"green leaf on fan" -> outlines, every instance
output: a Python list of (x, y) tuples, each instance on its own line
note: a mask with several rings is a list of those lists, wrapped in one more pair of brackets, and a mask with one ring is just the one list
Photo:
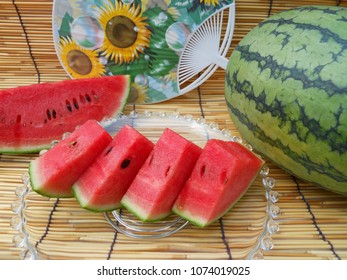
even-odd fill
[(191, 26), (197, 23), (201, 23), (200, 11), (201, 13), (201, 5), (199, 1), (196, 1), (192, 3), (192, 1), (181, 1), (175, 0), (177, 1), (171, 1), (170, 5), (168, 6), (171, 8), (175, 8), (179, 11), (180, 17), (179, 21)]
[(173, 59), (162, 57), (161, 56), (160, 60), (155, 60), (154, 63), (155, 67), (152, 67), (152, 68), (149, 73), (149, 74), (153, 76), (157, 76), (161, 77), (169, 74), (172, 69), (177, 65), (178, 61), (173, 61)]
[[(174, 23), (175, 23), (175, 20), (172, 14), (171, 14), (166, 10), (161, 9), (161, 8), (157, 6), (153, 8), (145, 10), (143, 13), (143, 17), (147, 17), (147, 21), (149, 25), (152, 32), (152, 36), (159, 37), (165, 37), (165, 33), (168, 27)], [(161, 15), (166, 15), (167, 18), (165, 20), (161, 20), (159, 19)]]
[(150, 72), (151, 64), (152, 66), (151, 59), (145, 59), (146, 55), (151, 56), (149, 51), (144, 54), (140, 54), (139, 58), (136, 59), (132, 62), (128, 64), (124, 63), (120, 64), (114, 63), (113, 61), (109, 61), (108, 66), (110, 72), (115, 75), (118, 74), (128, 74), (132, 76), (136, 76), (138, 74), (142, 74)]
[(59, 35), (60, 37), (64, 37), (71, 36), (71, 33), (70, 26), (73, 21), (73, 17), (71, 17), (67, 12), (62, 19), (62, 23), (60, 28), (59, 31)]
[(137, 7), (139, 6), (142, 10), (142, 0), (135, 0), (132, 2), (132, 6), (133, 4), (136, 8)]
[(149, 96), (149, 100), (146, 102), (154, 102), (161, 101), (167, 98), (166, 97), (161, 91), (156, 90), (152, 88), (149, 90), (151, 90), (151, 94)]
[(179, 0), (172, 0), (170, 3), (169, 7), (174, 7), (178, 9), (186, 9), (190, 8), (192, 4), (191, 1), (186, 1), (188, 0), (183, 1)]
[(197, 23), (201, 22), (200, 11), (198, 12), (191, 12), (186, 9), (180, 11), (180, 14), (182, 18), (182, 22), (183, 22), (189, 26), (194, 27), (195, 27), (196, 23), (199, 22)]
[[(143, 16), (148, 18), (147, 22), (152, 33), (149, 45), (150, 53), (150, 65), (148, 74), (156, 76), (163, 76), (168, 74), (177, 64), (179, 60), (179, 57), (167, 44), (165, 36), (166, 31), (175, 21), (174, 17), (167, 11), (157, 6), (152, 9), (144, 10)], [(168, 17), (164, 20), (157, 20), (163, 14)]]

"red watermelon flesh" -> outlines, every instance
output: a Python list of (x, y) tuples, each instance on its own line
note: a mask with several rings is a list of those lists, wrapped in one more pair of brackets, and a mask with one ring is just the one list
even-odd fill
[(155, 221), (165, 217), (171, 214), (172, 205), (185, 182), (189, 177), (195, 163), (201, 152), (201, 148), (179, 135), (175, 132), (167, 128), (158, 140), (149, 156), (122, 199), (121, 204), (143, 221)]
[(59, 140), (64, 132), (72, 132), (76, 126), (82, 124), (89, 119), (93, 119), (100, 121), (105, 117), (111, 117), (122, 111), (126, 103), (129, 94), (130, 76), (108, 76), (97, 78), (92, 78), (69, 80), (58, 82), (33, 85), (1, 90), (0, 93), (0, 153), (31, 153), (49, 147), (52, 140)]
[(31, 184), (33, 190), (42, 195), (50, 197), (72, 197), (73, 195), (71, 188), (73, 184), (78, 178), (105, 148), (112, 139), (108, 132), (103, 128), (94, 120), (89, 120), (82, 125), (67, 137), (54, 146), (41, 156), (30, 162), (29, 169)]
[(111, 142), (94, 162), (82, 175), (75, 183), (72, 188), (74, 194), (82, 207), (94, 211), (110, 211), (120, 207), (120, 201), (143, 164), (152, 150), (154, 145), (153, 143), (135, 129), (127, 125), (117, 133)]
[(264, 161), (252, 152), (242, 145), (236, 142), (228, 142), (220, 140), (209, 140), (203, 150), (195, 166), (189, 179), (183, 188), (173, 206), (173, 212), (198, 226), (203, 227), (208, 225), (224, 215), (243, 195), (256, 178), (264, 163)]

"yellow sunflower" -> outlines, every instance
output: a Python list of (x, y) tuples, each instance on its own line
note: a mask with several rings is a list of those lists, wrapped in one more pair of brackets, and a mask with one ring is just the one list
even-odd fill
[(148, 47), (150, 39), (151, 33), (147, 27), (146, 18), (142, 17), (142, 13), (140, 7), (135, 5), (125, 4), (117, 1), (113, 2), (109, 1), (107, 5), (100, 9), (99, 21), (105, 33), (103, 44), (98, 50), (101, 54), (117, 63), (121, 63), (123, 62), (128, 63), (139, 57), (139, 53), (143, 53), (144, 48)]
[(219, 4), (219, 0), (200, 0), (200, 3), (204, 3), (206, 5), (210, 5), (215, 6)]
[(60, 39), (59, 50), (62, 63), (69, 74), (74, 78), (84, 78), (99, 77), (105, 74), (105, 67), (100, 61), (96, 52), (92, 50), (88, 50), (83, 48), (78, 45), (70, 38), (66, 37)]
[(128, 100), (129, 105), (130, 104), (145, 104), (148, 99), (149, 98), (147, 92), (148, 88), (147, 86), (143, 86), (136, 83), (132, 83)]

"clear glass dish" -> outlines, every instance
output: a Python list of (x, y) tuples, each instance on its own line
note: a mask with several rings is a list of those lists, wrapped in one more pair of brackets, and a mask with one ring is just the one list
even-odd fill
[[(32, 191), (30, 185), (30, 179), (28, 174), (23, 175), (23, 185), (16, 189), (17, 200), (12, 204), (12, 209), (15, 214), (11, 221), (12, 227), (17, 231), (13, 239), (15, 246), (22, 248), (20, 259), (98, 259), (127, 258), (147, 258), (147, 255), (136, 255), (136, 243), (145, 245), (149, 253), (148, 258), (163, 258), (163, 252), (159, 252), (157, 246), (167, 248), (174, 246), (182, 246), (177, 252), (167, 249), (167, 258), (193, 258), (202, 257), (206, 259), (220, 258), (219, 249), (210, 250), (207, 244), (205, 249), (203, 242), (210, 243), (216, 243), (218, 248), (224, 245), (228, 254), (225, 258), (231, 257), (237, 259), (262, 259), (264, 251), (271, 250), (274, 245), (270, 236), (279, 230), (276, 219), (280, 213), (280, 209), (276, 204), (279, 195), (274, 191), (275, 180), (269, 176), (269, 168), (265, 166), (255, 182), (229, 213), (217, 222), (204, 229), (196, 228), (188, 222), (174, 215), (163, 221), (155, 223), (142, 223), (125, 210), (118, 210), (111, 213), (95, 213), (82, 209), (74, 198), (64, 199), (49, 198), (41, 196)], [(203, 118), (195, 119), (188, 115), (180, 115), (176, 113), (157, 113), (149, 112), (139, 113), (134, 111), (127, 115), (121, 114), (114, 118), (105, 120), (101, 123), (112, 136), (126, 124), (131, 125), (155, 143), (165, 128), (168, 127), (202, 147), (209, 138), (243, 142), (239, 137), (231, 135), (230, 131), (224, 129), (220, 130), (216, 123), (206, 123)], [(192, 253), (189, 246), (199, 241), (199, 248)], [(114, 246), (117, 242), (118, 248), (124, 246), (125, 250), (114, 254)], [(216, 252), (215, 258), (211, 252)], [(250, 145), (244, 144), (250, 149)]]

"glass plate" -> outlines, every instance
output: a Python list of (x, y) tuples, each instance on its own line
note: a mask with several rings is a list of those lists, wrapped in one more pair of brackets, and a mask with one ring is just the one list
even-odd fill
[[(168, 249), (172, 246), (183, 246), (175, 253), (168, 250), (167, 255), (170, 259), (177, 253), (179, 259), (187, 249), (185, 258), (195, 258), (196, 254), (202, 254), (205, 259), (214, 258), (208, 248), (215, 242), (219, 248), (222, 241), (228, 252), (233, 252), (233, 258), (240, 259), (263, 259), (263, 251), (271, 250), (274, 244), (271, 238), (272, 234), (278, 231), (278, 225), (276, 219), (280, 212), (277, 205), (278, 195), (273, 189), (275, 185), (275, 180), (269, 176), (269, 168), (265, 166), (255, 182), (229, 213), (217, 222), (203, 229), (195, 227), (188, 222), (174, 215), (162, 221), (154, 223), (143, 223), (125, 210), (118, 210), (111, 213), (95, 213), (82, 209), (74, 198), (63, 199), (49, 198), (41, 196), (32, 191), (28, 174), (23, 174), (23, 185), (16, 189), (17, 200), (12, 204), (12, 209), (15, 214), (11, 220), (12, 226), (17, 232), (13, 239), (16, 246), (23, 248), (20, 258), (25, 259), (100, 259), (112, 258), (113, 247), (117, 240), (117, 248), (124, 246), (129, 249), (117, 254), (117, 258), (130, 258), (127, 250), (134, 253), (134, 258), (139, 258), (128, 245), (140, 243), (152, 248), (148, 257), (158, 252), (158, 245)], [(165, 128), (170, 128), (203, 148), (208, 139), (218, 139), (242, 142), (239, 137), (231, 135), (230, 131), (224, 129), (220, 130), (216, 123), (206, 123), (203, 118), (194, 119), (189, 115), (180, 115), (176, 113), (156, 113), (148, 112), (140, 113), (133, 111), (128, 115), (120, 114), (116, 118), (104, 120), (101, 124), (112, 135), (116, 134), (125, 124), (131, 125), (155, 143)], [(199, 243), (199, 249), (194, 253), (190, 247), (195, 242)], [(245, 143), (246, 148), (252, 148)], [(206, 246), (201, 242), (206, 242)]]

